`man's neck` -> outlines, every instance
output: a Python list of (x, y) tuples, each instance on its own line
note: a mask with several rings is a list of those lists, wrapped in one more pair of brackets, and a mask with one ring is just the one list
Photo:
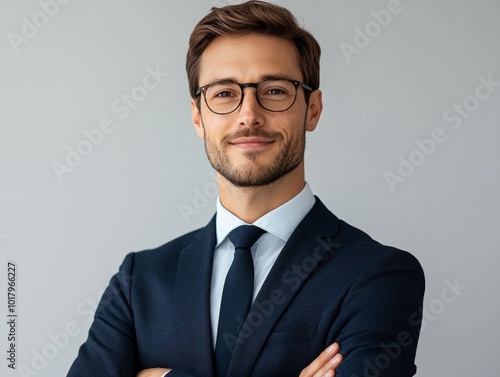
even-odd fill
[(245, 222), (251, 224), (261, 217), (282, 205), (300, 193), (304, 187), (305, 183), (303, 164), (287, 175), (267, 186), (249, 187), (236, 187), (218, 173), (218, 184), (221, 203), (226, 209)]

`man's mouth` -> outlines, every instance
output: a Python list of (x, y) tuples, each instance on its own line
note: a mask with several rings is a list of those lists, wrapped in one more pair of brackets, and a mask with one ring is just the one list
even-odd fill
[(266, 147), (275, 142), (274, 141), (274, 140), (266, 138), (258, 137), (242, 137), (234, 139), (230, 143), (230, 144), (240, 148), (247, 149), (257, 149)]

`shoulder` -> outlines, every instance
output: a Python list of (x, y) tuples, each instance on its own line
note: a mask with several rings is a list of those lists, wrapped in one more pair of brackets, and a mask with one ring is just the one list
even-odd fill
[(166, 268), (170, 265), (176, 264), (182, 251), (191, 245), (205, 228), (199, 228), (173, 239), (162, 245), (155, 248), (131, 252), (126, 255), (121, 268), (129, 270), (146, 269), (150, 271), (155, 269), (161, 266)]
[(370, 274), (379, 274), (396, 272), (412, 275), (423, 284), (424, 278), (423, 268), (418, 260), (412, 253), (393, 246), (385, 245), (375, 240), (366, 233), (342, 220), (339, 223), (338, 244), (339, 244), (337, 257), (355, 268), (359, 275)]
[(408, 252), (395, 247), (383, 244), (374, 239), (368, 234), (362, 230), (337, 217), (316, 197), (316, 204), (308, 215), (308, 220), (304, 225), (302, 229), (306, 232), (311, 232), (314, 234), (319, 234), (330, 243), (334, 244), (334, 258), (338, 265), (343, 266), (344, 271), (343, 275), (357, 276), (367, 270), (375, 271), (395, 267), (401, 270), (410, 270), (417, 274), (419, 279), (423, 278), (422, 268), (415, 256)]
[(144, 250), (135, 252), (136, 258), (153, 259), (165, 257), (169, 255), (177, 254), (184, 249), (190, 245), (197, 237), (201, 231), (206, 228), (200, 228), (195, 230), (194, 230), (187, 233), (167, 242), (161, 246), (151, 249)]

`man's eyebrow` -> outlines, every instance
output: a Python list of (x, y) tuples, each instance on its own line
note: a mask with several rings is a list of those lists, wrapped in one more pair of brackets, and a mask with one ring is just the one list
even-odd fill
[(234, 82), (238, 82), (236, 78), (232, 77), (220, 77), (222, 78), (217, 78), (213, 79), (208, 82), (204, 85), (208, 85), (212, 83), (225, 83)]
[(289, 75), (283, 74), (270, 74), (266, 75), (260, 76), (259, 81), (267, 80), (286, 79), (290, 80), (294, 80), (296, 79), (292, 79)]
[[(290, 76), (286, 74), (277, 73), (275, 74), (268, 74), (259, 76), (259, 77), (256, 82), (267, 80), (285, 79), (294, 80)], [(239, 81), (234, 77), (221, 77), (213, 79), (208, 83), (204, 85), (208, 85), (212, 83), (227, 83), (234, 82), (239, 83)]]

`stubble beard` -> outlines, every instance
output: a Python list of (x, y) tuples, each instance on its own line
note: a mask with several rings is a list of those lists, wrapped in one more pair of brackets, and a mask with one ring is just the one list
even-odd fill
[[(221, 141), (219, 146), (214, 140), (209, 138), (205, 131), (205, 148), (208, 159), (214, 169), (233, 185), (241, 188), (266, 186), (278, 181), (298, 167), (304, 159), (305, 149), (305, 125), (304, 123), (303, 132), (299, 132), (291, 138), (288, 142), (284, 142), (282, 135), (277, 133), (268, 132), (258, 128), (245, 128), (234, 134), (225, 136)], [(226, 152), (230, 141), (240, 137), (262, 137), (272, 139), (279, 144), (279, 152), (269, 164), (258, 163), (257, 159), (260, 152), (256, 151), (245, 151), (243, 154), (248, 162), (241, 167), (234, 166)]]

